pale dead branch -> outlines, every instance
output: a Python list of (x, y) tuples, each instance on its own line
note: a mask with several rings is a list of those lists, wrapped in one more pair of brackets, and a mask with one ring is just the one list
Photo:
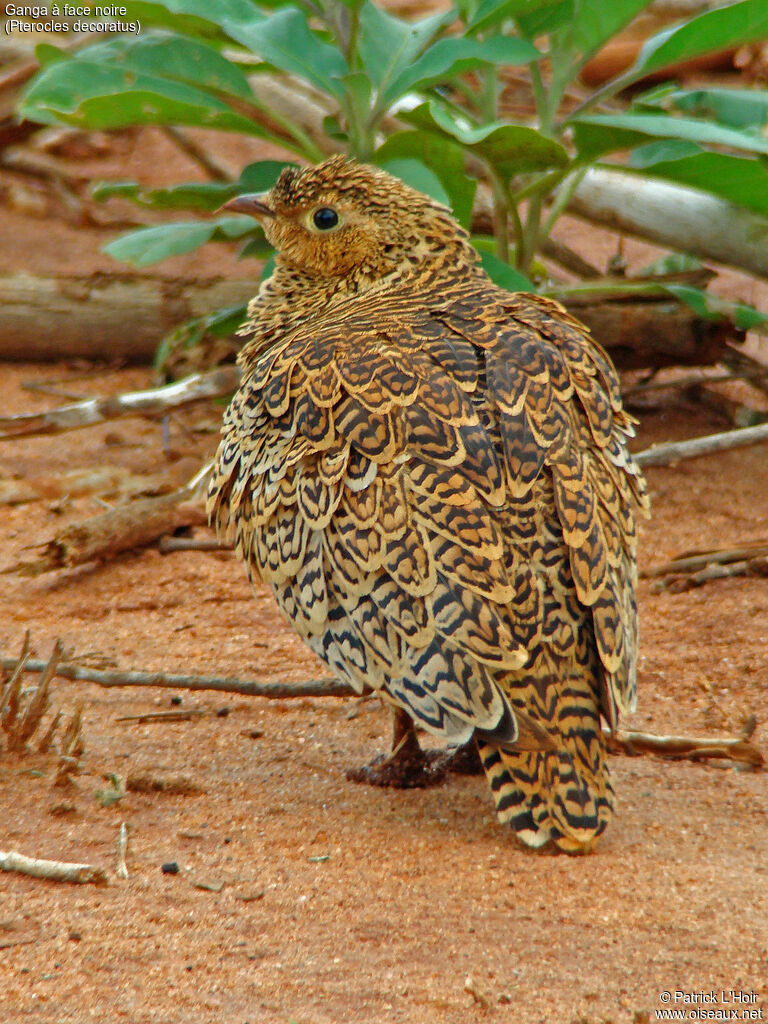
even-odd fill
[(162, 416), (173, 410), (201, 401), (228, 395), (236, 389), (240, 378), (240, 369), (234, 366), (226, 366), (201, 374), (197, 374), (165, 386), (101, 398), (89, 399), (43, 413), (23, 414), (0, 418), (0, 440), (14, 437), (47, 435), (85, 427), (126, 416)]
[(757, 277), (768, 278), (768, 219), (697, 190), (659, 181), (645, 180), (641, 176), (598, 168), (590, 168), (575, 191), (568, 210), (593, 222), (710, 260), (739, 268)]
[(655, 592), (667, 591), (673, 593), (679, 593), (713, 580), (751, 575), (756, 576), (768, 576), (768, 541), (757, 540), (735, 548), (717, 549), (709, 551), (688, 552), (659, 566), (655, 566), (641, 572), (641, 577), (656, 579), (650, 588)]
[[(295, 683), (249, 681), (236, 678), (190, 674), (174, 674), (162, 672), (122, 671), (101, 670), (69, 663), (59, 663), (56, 672), (57, 676), (73, 680), (93, 682), (105, 688), (119, 686), (151, 686), (194, 691), (207, 690), (276, 699), (324, 697), (343, 697), (356, 695), (351, 687), (334, 677)], [(27, 658), (21, 671), (28, 672), (41, 671), (45, 663), (36, 659)], [(11, 669), (16, 667), (19, 658), (0, 657), (0, 668)]]
[(166, 493), (174, 488), (173, 476), (176, 464), (168, 469), (153, 474), (134, 474), (129, 469), (118, 466), (101, 466), (71, 470), (57, 475), (0, 480), (0, 505), (16, 505), (41, 500), (51, 500), (70, 499), (93, 495), (104, 497), (134, 497), (140, 495), (157, 495)]
[(202, 507), (202, 493), (211, 465), (206, 465), (186, 486), (167, 495), (142, 499), (115, 508), (86, 520), (70, 524), (59, 531), (50, 542), (39, 545), (41, 556), (31, 561), (17, 563), (2, 571), (6, 573), (17, 572), (22, 575), (30, 576), (110, 558), (130, 549), (144, 547), (155, 542), (159, 537), (184, 527), (205, 525), (208, 519)]
[(105, 359), (135, 363), (152, 363), (160, 338), (181, 323), (209, 314), (212, 310), (244, 304), (257, 292), (256, 280), (237, 280), (154, 277), (124, 273), (48, 276), (17, 272), (0, 276), (0, 359), (21, 361), (59, 361), (72, 358)]
[(88, 864), (63, 862), (29, 857), (15, 851), (0, 851), (0, 870), (8, 872), (16, 872), (32, 877), (60, 882), (106, 884), (107, 876), (104, 869)]
[(672, 759), (687, 759), (697, 761), (712, 759), (723, 759), (748, 765), (755, 768), (761, 768), (765, 762), (764, 754), (750, 739), (747, 734), (737, 738), (696, 738), (684, 736), (664, 735), (655, 735), (642, 732), (628, 731), (613, 735), (605, 733), (606, 741), (609, 751), (633, 756), (643, 754), (653, 754)]
[(706, 436), (687, 441), (666, 443), (655, 445), (634, 455), (635, 461), (641, 466), (671, 465), (681, 460), (749, 445), (768, 440), (768, 424), (762, 424), (757, 426), (738, 429)]

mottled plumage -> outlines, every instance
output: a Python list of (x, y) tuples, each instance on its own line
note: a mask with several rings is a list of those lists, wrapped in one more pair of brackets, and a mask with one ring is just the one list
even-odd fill
[(572, 852), (589, 849), (610, 818), (612, 799), (600, 719), (615, 727), (620, 712), (634, 705), (637, 638), (634, 505), (647, 505), (642, 479), (625, 446), (633, 425), (621, 405), (615, 371), (585, 328), (551, 300), (498, 288), (483, 272), (465, 233), (442, 206), (383, 172), (336, 157), (315, 168), (285, 171), (272, 191), (229, 204), (258, 216), (279, 252), (274, 273), (249, 306), (241, 386), (227, 411), (208, 505), (217, 528), (231, 536), (253, 579), (268, 581), (282, 610), (314, 652), (358, 691), (371, 687), (429, 731), (457, 744), (475, 737), (500, 817), (531, 847), (549, 842)]

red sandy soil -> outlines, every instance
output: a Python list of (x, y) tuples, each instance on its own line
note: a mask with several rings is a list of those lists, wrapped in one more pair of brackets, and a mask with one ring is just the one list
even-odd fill
[[(666, 992), (688, 995), (739, 992), (752, 1003), (708, 1003), (706, 1008), (768, 1010), (768, 804), (765, 772), (644, 757), (611, 759), (619, 810), (596, 855), (581, 858), (526, 854), (496, 822), (484, 779), (454, 775), (438, 789), (401, 791), (371, 789), (345, 781), (345, 771), (388, 747), (389, 722), (377, 702), (330, 699), (268, 701), (214, 693), (182, 694), (182, 707), (207, 713), (175, 724), (120, 722), (119, 717), (171, 708), (169, 689), (113, 689), (56, 679), (52, 702), (68, 714), (82, 703), (86, 749), (76, 788), (54, 789), (55, 756), (0, 754), (0, 849), (103, 866), (111, 876), (107, 887), (66, 885), (0, 874), (0, 1020), (5, 1024), (290, 1024), (467, 1024), (484, 1020), (518, 1024), (594, 1024), (653, 1021)], [(59, 637), (70, 659), (99, 665), (293, 682), (326, 674), (283, 623), (266, 588), (251, 593), (241, 568), (229, 553), (144, 551), (106, 563), (33, 578), (5, 574), (0, 595), (0, 650), (16, 654), (28, 628), (35, 656), (46, 657)], [(638, 710), (627, 726), (656, 733), (735, 736), (752, 713), (760, 722), (755, 740), (764, 746), (768, 685), (768, 587), (764, 578), (734, 578), (676, 595), (640, 586), (642, 642)], [(641, 526), (640, 565), (645, 569), (687, 549), (733, 545), (767, 536), (768, 462), (764, 445), (648, 470), (654, 517)], [(215, 446), (215, 406), (172, 417), (168, 452), (159, 423), (130, 418), (58, 437), (0, 442), (0, 478), (49, 476), (76, 467), (114, 465), (145, 473), (197, 464)], [(107, 262), (97, 251), (110, 234), (71, 227), (0, 210), (0, 233), (17, 241), (2, 251), (1, 268), (54, 272), (61, 260), (97, 270)], [(110, 370), (84, 379), (82, 366), (61, 365), (0, 367), (1, 414), (53, 408), (62, 400), (23, 388), (25, 382), (69, 378), (63, 389), (86, 395), (118, 392), (150, 383), (149, 370)], [(0, 569), (29, 554), (25, 547), (49, 539), (60, 526), (103, 510), (93, 497), (0, 507)], [(700, 407), (659, 410), (644, 415), (635, 447), (726, 429), (722, 420)], [(109, 772), (127, 777), (140, 771), (164, 780), (184, 774), (200, 789), (191, 795), (132, 792), (108, 808), (94, 798)], [(222, 273), (236, 265), (218, 248), (213, 255), (183, 257), (167, 272)], [(129, 828), (128, 879), (117, 879), (114, 868), (120, 822)], [(591, 256), (603, 265), (615, 242), (590, 230)], [(733, 294), (751, 298), (746, 280), (729, 278)], [(161, 163), (171, 180), (180, 174), (165, 151)], [(164, 875), (160, 866), (173, 860), (180, 873)]]

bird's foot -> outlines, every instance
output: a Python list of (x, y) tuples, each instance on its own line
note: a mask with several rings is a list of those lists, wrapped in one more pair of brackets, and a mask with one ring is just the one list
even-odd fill
[(363, 784), (395, 788), (425, 788), (441, 784), (448, 773), (477, 774), (483, 772), (474, 740), (461, 746), (434, 750), (423, 750), (417, 745), (407, 744), (387, 755), (380, 755), (368, 764), (347, 771), (347, 780)]

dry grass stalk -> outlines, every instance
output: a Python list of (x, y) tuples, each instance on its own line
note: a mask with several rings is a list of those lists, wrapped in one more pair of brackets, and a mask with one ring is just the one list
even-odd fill
[(74, 784), (72, 776), (79, 774), (81, 766), (80, 760), (85, 748), (84, 740), (82, 734), (82, 707), (78, 705), (61, 739), (59, 761), (53, 786), (64, 787)]
[[(28, 749), (28, 744), (40, 727), (50, 704), (50, 684), (57, 672), (63, 652), (62, 644), (58, 639), (47, 663), (35, 661), (36, 670), (41, 672), (40, 683), (27, 695), (21, 689), (24, 672), (30, 670), (29, 648), (30, 638), (27, 630), (20, 656), (10, 668), (10, 677), (0, 691), (0, 726), (6, 738), (6, 747), (9, 752), (22, 753)], [(82, 732), (81, 708), (77, 707), (60, 739), (58, 753), (59, 758), (54, 786), (70, 785), (72, 775), (79, 773), (80, 761), (85, 748)], [(45, 754), (51, 750), (55, 736), (63, 717), (61, 710), (57, 710), (37, 743), (37, 753)], [(8, 665), (2, 664), (0, 669), (5, 670)]]
[[(21, 654), (17, 664), (4, 688), (0, 705), (0, 725), (6, 737), (7, 750), (13, 752), (22, 752), (40, 725), (50, 703), (50, 683), (56, 671), (56, 667), (62, 656), (62, 647), (57, 640), (50, 658), (43, 668), (38, 686), (26, 698), (21, 689), (24, 670), (29, 659), (29, 632), (27, 632)], [(50, 745), (52, 734), (50, 725), (43, 738)]]

